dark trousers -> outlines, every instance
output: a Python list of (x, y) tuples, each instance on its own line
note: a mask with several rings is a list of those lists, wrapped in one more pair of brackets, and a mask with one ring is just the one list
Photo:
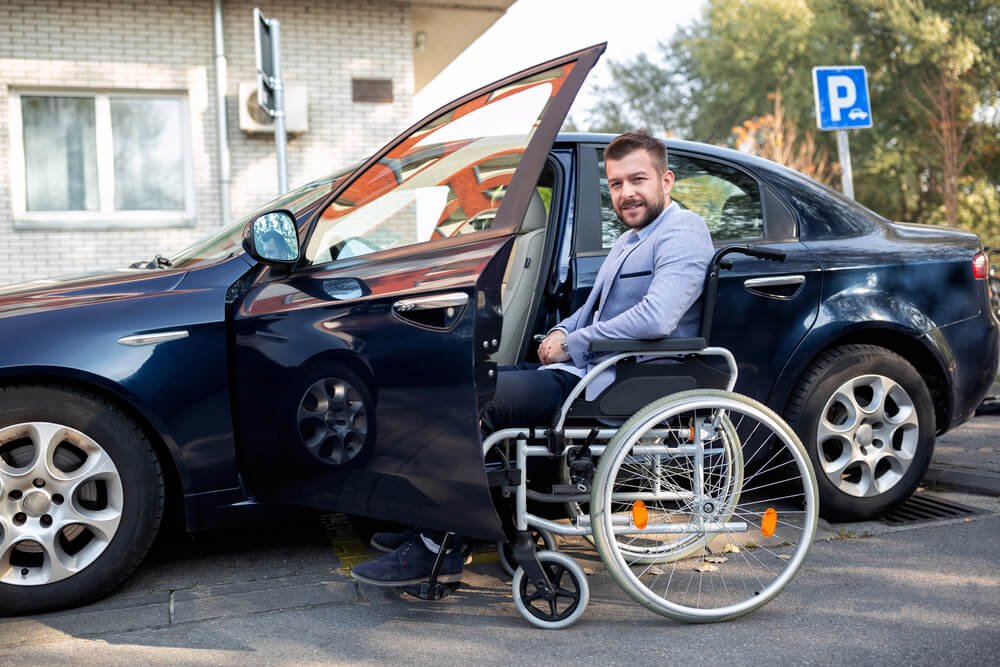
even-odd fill
[[(523, 363), (515, 366), (503, 366), (498, 369), (497, 383), (494, 398), (485, 405), (481, 413), (484, 435), (507, 427), (550, 426), (563, 403), (578, 381), (578, 377), (564, 370), (538, 370), (540, 365), (532, 363)], [(443, 541), (444, 531), (422, 530), (423, 535), (439, 544)], [(459, 547), (463, 541), (458, 535), (457, 542), (452, 542), (451, 547)]]
[(532, 363), (523, 363), (515, 366), (505, 366), (498, 369), (497, 384), (494, 398), (484, 406), (481, 417), (485, 434), (504, 428), (532, 426), (546, 427), (551, 425), (555, 415), (580, 378), (564, 370), (538, 370), (540, 365)]

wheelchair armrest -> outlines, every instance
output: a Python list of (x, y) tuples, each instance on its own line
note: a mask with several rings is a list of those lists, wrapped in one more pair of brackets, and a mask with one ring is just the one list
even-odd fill
[(590, 345), (590, 351), (596, 353), (627, 353), (631, 352), (642, 353), (684, 351), (698, 351), (707, 347), (707, 341), (701, 337), (694, 338), (665, 338), (650, 340), (633, 340), (621, 339), (599, 340), (592, 341)]

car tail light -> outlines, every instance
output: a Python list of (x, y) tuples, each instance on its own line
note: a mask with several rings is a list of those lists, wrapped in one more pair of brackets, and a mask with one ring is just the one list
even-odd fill
[(988, 255), (984, 252), (979, 252), (973, 257), (972, 264), (973, 274), (975, 279), (986, 279), (989, 272), (989, 262)]

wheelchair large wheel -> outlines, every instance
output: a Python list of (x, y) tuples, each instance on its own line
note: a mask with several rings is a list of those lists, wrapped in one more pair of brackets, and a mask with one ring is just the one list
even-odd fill
[[(633, 599), (656, 613), (685, 622), (716, 622), (743, 615), (771, 601), (796, 573), (808, 551), (816, 529), (818, 503), (815, 477), (804, 449), (794, 432), (771, 410), (750, 398), (728, 392), (707, 389), (678, 393), (653, 402), (631, 417), (611, 440), (597, 468), (590, 507), (596, 546), (611, 576)], [(675, 553), (675, 558), (655, 560), (638, 556), (624, 546), (640, 541), (654, 552), (657, 542), (662, 553)], [(667, 460), (655, 466), (648, 463), (653, 456)], [(730, 451), (735, 440), (740, 444), (740, 456)]]
[[(719, 445), (706, 456), (707, 479), (713, 484), (715, 496), (725, 501), (717, 505), (716, 517), (723, 522), (728, 520), (737, 501), (743, 472), (742, 450), (738, 435), (729, 418), (723, 414), (721, 421), (722, 430)], [(634, 563), (665, 563), (685, 557), (697, 552), (703, 547), (709, 536), (703, 534), (678, 535), (675, 539), (665, 540), (661, 535), (649, 539), (641, 535), (617, 535), (619, 549)], [(686, 467), (679, 467), (673, 456), (659, 455), (645, 455), (640, 457), (632, 457), (626, 464), (636, 469), (639, 477), (657, 475), (663, 485), (689, 485)], [(571, 502), (565, 505), (569, 518), (589, 514), (590, 503)], [(613, 501), (612, 513), (618, 514), (631, 511), (631, 501)], [(637, 475), (621, 475), (617, 483), (627, 487)], [(659, 443), (663, 439), (652, 435), (645, 440), (646, 445)], [(594, 544), (593, 535), (586, 535), (585, 539)], [(568, 469), (564, 474), (565, 483), (569, 483)]]

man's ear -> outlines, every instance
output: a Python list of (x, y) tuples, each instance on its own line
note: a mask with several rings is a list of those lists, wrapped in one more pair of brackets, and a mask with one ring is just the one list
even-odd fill
[(674, 184), (674, 173), (669, 169), (664, 172), (662, 179), (662, 183), (663, 189), (665, 194), (669, 195), (671, 191)]

